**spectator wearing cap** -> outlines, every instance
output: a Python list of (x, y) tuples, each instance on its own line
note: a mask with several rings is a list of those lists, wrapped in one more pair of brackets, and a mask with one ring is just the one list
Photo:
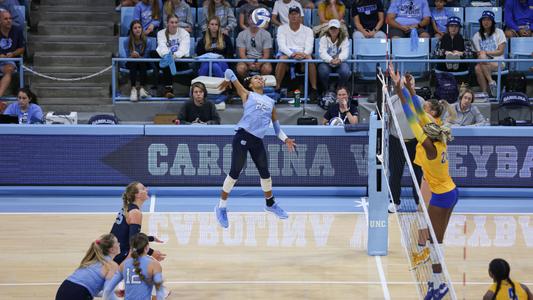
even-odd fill
[(386, 38), (386, 34), (381, 30), (385, 19), (384, 8), (381, 0), (362, 0), (356, 2), (352, 8), (353, 21), (355, 25), (355, 29), (353, 35), (353, 39), (372, 38)]
[[(433, 56), (440, 59), (446, 58), (447, 59), (457, 59), (474, 58), (474, 52), (472, 48), (472, 44), (469, 40), (465, 40), (460, 33), (461, 23), (461, 19), (455, 16), (452, 16), (448, 18), (446, 25), (446, 30), (443, 36), (437, 43)], [(448, 64), (441, 63), (437, 65), (437, 69), (442, 71), (453, 72), (464, 71), (468, 69), (468, 64), (446, 63)]]
[(533, 21), (533, 0), (506, 0), (504, 5), (505, 15), (505, 23), (506, 27), (505, 34), (507, 38), (518, 37), (532, 37)]
[[(499, 60), (504, 59), (504, 51), (506, 44), (506, 40), (504, 32), (500, 29), (496, 27), (495, 20), (495, 16), (493, 12), (488, 10), (483, 12), (479, 20), (480, 26), (479, 31), (475, 33), (472, 39), (475, 50), (479, 59), (490, 59)], [(496, 96), (497, 84), (492, 78), (492, 72), (498, 69), (498, 62), (483, 62), (476, 64), (475, 71), (477, 80), (482, 92), (489, 93), (494, 97)], [(505, 62), (500, 62), (502, 69), (505, 65)]]
[(445, 31), (446, 33), (446, 26), (448, 17), (450, 17), (448, 12), (446, 11), (444, 7), (446, 3), (446, 0), (435, 0), (435, 10), (432, 11), (431, 23), (435, 37), (440, 39), (444, 34)]
[[(278, 28), (277, 39), (276, 39), (279, 51), (277, 55), (278, 59), (295, 59), (297, 60), (312, 59), (312, 54), (314, 46), (314, 38), (312, 29), (302, 24), (301, 23), (300, 7), (291, 7), (289, 10), (289, 23), (283, 25)], [(312, 100), (316, 100), (317, 94), (317, 73), (315, 64), (308, 64), (308, 71), (311, 88), (310, 94)], [(276, 90), (280, 90), (281, 84), (289, 67), (286, 63), (281, 62), (277, 64), (275, 71), (276, 83)], [(304, 64), (297, 64), (302, 68)], [(293, 73), (291, 69), (291, 76), (292, 78)], [(292, 70), (295, 66), (291, 66)]]
[[(271, 53), (273, 46), (273, 40), (270, 33), (264, 29), (258, 27), (250, 20), (249, 25), (246, 30), (240, 32), (236, 40), (237, 52), (238, 57), (242, 59), (267, 59), (271, 57)], [(241, 79), (248, 76), (249, 71), (259, 72), (262, 75), (270, 75), (272, 72), (272, 65), (268, 62), (238, 62), (236, 69), (237, 73)]]
[(341, 25), (339, 20), (333, 19), (328, 22), (328, 31), (319, 39), (319, 53), (320, 57), (324, 62), (319, 64), (318, 69), (318, 75), (322, 90), (322, 92), (329, 92), (329, 77), (331, 72), (337, 72), (339, 76), (338, 86), (347, 86), (347, 84), (351, 74), (349, 65), (346, 61), (349, 55), (349, 47), (348, 46), (349, 40), (346, 34), (339, 29)]
[(486, 119), (481, 113), (478, 108), (472, 105), (475, 99), (474, 93), (470, 89), (465, 89), (461, 91), (459, 97), (459, 101), (451, 105), (451, 108), (456, 114), (455, 118), (444, 118), (449, 126), (488, 126), (489, 124)]
[(295, 0), (277, 0), (274, 4), (274, 9), (273, 7), (271, 21), (275, 26), (280, 26), (289, 23), (289, 8), (298, 8), (301, 17), (300, 19), (300, 23), (303, 23), (304, 12), (303, 8), (300, 3)]
[(430, 37), (425, 28), (430, 24), (431, 14), (427, 0), (393, 0), (388, 11), (386, 21), (389, 26), (389, 36), (392, 38), (402, 38), (409, 37), (412, 30), (415, 29), (417, 32), (419, 37), (426, 38)]
[(341, 30), (345, 32), (346, 36), (348, 33), (348, 31), (345, 24), (344, 25), (345, 5), (341, 1), (337, 0), (326, 0), (321, 2), (318, 6), (319, 25), (315, 26), (313, 29), (315, 35), (322, 36), (328, 29), (328, 22), (334, 19), (339, 20), (341, 24)]

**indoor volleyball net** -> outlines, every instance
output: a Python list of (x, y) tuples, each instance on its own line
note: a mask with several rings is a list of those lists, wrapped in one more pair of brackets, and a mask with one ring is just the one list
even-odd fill
[[(401, 205), (395, 210), (401, 234), (401, 241), (409, 262), (409, 268), (417, 287), (420, 299), (424, 299), (428, 291), (428, 282), (432, 280), (433, 273), (432, 264), (438, 264), (442, 265), (442, 282), (446, 283), (449, 290), (442, 299), (457, 299), (445, 262), (443, 251), (439, 246), (431, 223), (417, 178), (410, 159), (398, 119), (403, 112), (400, 104), (396, 110), (391, 100), (396, 100), (393, 96), (394, 91), (388, 88), (386, 77), (378, 66), (377, 75), (382, 87), (382, 97), (378, 98), (376, 112), (371, 120), (369, 135), (369, 230), (368, 255), (387, 255), (387, 233), (378, 234), (378, 230), (388, 231), (388, 224), (387, 207), (394, 197), (390, 185), (401, 185)], [(403, 167), (396, 178), (401, 177), (400, 183), (396, 182), (389, 176), (393, 167), (397, 169), (402, 162), (406, 162)], [(415, 202), (412, 187), (420, 200)], [(435, 241), (434, 247), (430, 247), (429, 239)], [(387, 226), (378, 226), (381, 222)]]

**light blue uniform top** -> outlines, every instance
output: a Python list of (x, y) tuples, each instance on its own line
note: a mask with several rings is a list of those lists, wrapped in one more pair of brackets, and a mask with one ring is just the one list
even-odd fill
[[(103, 263), (98, 262), (84, 268), (79, 268), (72, 274), (67, 278), (67, 280), (82, 286), (86, 288), (94, 298), (101, 291), (102, 291), (104, 286), (105, 278), (102, 274), (102, 269)], [(106, 260), (111, 260), (110, 256), (105, 256)]]
[(268, 96), (259, 94), (253, 92), (249, 92), (248, 98), (244, 106), (244, 112), (241, 119), (237, 125), (237, 129), (241, 128), (245, 130), (249, 133), (257, 137), (262, 139), (265, 135), (270, 125), (272, 118), (272, 112), (274, 107), (275, 101)]
[[(143, 282), (136, 273), (133, 264), (134, 261), (132, 257), (127, 259), (122, 263), (124, 264), (123, 268), (122, 275), (125, 280), (125, 300), (150, 299), (152, 294), (154, 280), (158, 280), (151, 278), (148, 274), (148, 267), (152, 260), (151, 256), (144, 255), (139, 258), (140, 264), (141, 273), (144, 275), (145, 279)], [(160, 276), (159, 280), (162, 280)]]

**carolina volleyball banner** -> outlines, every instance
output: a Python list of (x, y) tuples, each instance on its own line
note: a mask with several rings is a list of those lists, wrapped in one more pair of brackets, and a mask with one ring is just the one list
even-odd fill
[[(124, 185), (136, 179), (150, 186), (220, 186), (230, 169), (231, 155), (232, 130), (218, 134), (219, 128), (210, 126), (211, 135), (155, 135), (133, 134), (124, 135), (94, 132), (90, 134), (31, 134), (4, 134), (0, 128), (0, 164), (1, 168), (0, 185)], [(297, 141), (297, 151), (292, 153), (274, 136), (267, 136), (264, 141), (268, 151), (271, 176), (276, 186), (367, 186), (367, 160), (368, 136), (360, 132), (356, 134), (345, 133), (340, 127), (337, 135), (325, 134), (319, 127), (287, 129), (288, 134)], [(458, 136), (449, 144), (448, 155), (450, 172), (459, 187), (533, 187), (533, 137), (479, 136), (475, 136)], [(258, 173), (249, 157), (248, 162), (239, 179), (239, 185), (259, 185)]]

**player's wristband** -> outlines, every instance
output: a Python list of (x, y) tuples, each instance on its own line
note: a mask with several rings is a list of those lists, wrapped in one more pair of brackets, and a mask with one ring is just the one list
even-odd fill
[(233, 71), (229, 68), (225, 70), (224, 76), (225, 80), (229, 81), (234, 82), (238, 79), (237, 78)]
[(278, 120), (277, 120), (273, 122), (273, 126), (276, 134), (279, 139), (284, 142), (288, 137), (283, 131), (280, 126), (280, 124)]
[(151, 248), (150, 248), (147, 253), (147, 255), (151, 256), (154, 252), (155, 251)]

